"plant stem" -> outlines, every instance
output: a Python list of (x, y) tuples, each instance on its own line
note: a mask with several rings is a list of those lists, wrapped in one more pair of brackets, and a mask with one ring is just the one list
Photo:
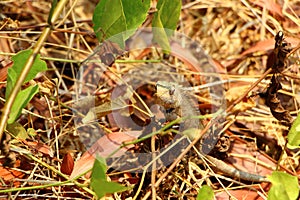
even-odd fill
[(49, 35), (51, 32), (51, 26), (58, 18), (61, 12), (68, 0), (62, 0), (58, 2), (57, 6), (54, 11), (51, 20), (51, 24), (49, 24), (49, 26), (44, 29), (36, 44), (25, 65), (20, 75), (17, 80), (17, 81), (8, 98), (4, 106), (0, 121), (0, 141), (1, 141), (4, 130), (5, 130), (10, 111), (17, 95), (20, 90), (21, 86), (23, 85), (24, 81), (34, 62), (43, 44), (47, 39)]

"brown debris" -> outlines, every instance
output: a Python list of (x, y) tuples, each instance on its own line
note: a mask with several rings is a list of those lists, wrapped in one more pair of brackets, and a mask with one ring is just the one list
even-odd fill
[(281, 102), (278, 98), (278, 91), (283, 88), (278, 80), (278, 76), (277, 78), (275, 74), (272, 77), (271, 82), (266, 92), (262, 95), (266, 100), (266, 104), (270, 109), (273, 116), (278, 120), (287, 122), (289, 126), (291, 125), (293, 121), (293, 117), (290, 114), (288, 110), (284, 109), (284, 108), (281, 103)]
[(286, 122), (288, 126), (292, 126), (291, 125), (293, 121), (293, 117), (290, 115), (289, 111), (284, 108), (279, 98), (278, 97), (278, 91), (282, 89), (282, 86), (280, 82), (280, 78), (277, 73), (281, 73), (285, 68), (286, 70), (286, 57), (287, 55), (292, 49), (288, 47), (288, 43), (284, 40), (284, 36), (282, 31), (279, 31), (275, 36), (274, 59), (272, 68), (274, 73), (271, 79), (271, 82), (268, 87), (266, 92), (260, 95), (266, 99), (266, 104), (270, 109), (272, 114), (277, 120)]

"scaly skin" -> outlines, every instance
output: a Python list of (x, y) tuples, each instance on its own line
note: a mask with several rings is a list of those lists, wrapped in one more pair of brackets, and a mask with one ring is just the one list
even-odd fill
[[(158, 81), (156, 84), (157, 93), (156, 91), (157, 103), (163, 107), (165, 111), (165, 116), (167, 121), (172, 121), (179, 117), (192, 117), (199, 116), (200, 114), (199, 110), (196, 109), (196, 103), (192, 97), (188, 93), (184, 88), (176, 83), (174, 83), (163, 81)], [(189, 118), (182, 122), (183, 126), (182, 131), (190, 129), (202, 129), (203, 125), (199, 119)], [(193, 138), (189, 138), (192, 140)]]

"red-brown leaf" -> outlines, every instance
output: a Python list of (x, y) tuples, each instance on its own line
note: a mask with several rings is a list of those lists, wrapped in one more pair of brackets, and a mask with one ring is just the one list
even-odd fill
[(35, 150), (51, 157), (55, 156), (54, 155), (52, 149), (47, 145), (43, 143), (34, 141), (33, 142), (24, 140), (23, 142), (27, 145)]
[[(69, 176), (72, 178), (81, 174), (91, 168), (92, 168), (96, 155), (98, 155), (102, 157), (106, 157), (119, 148), (122, 143), (132, 141), (138, 138), (139, 136), (142, 132), (140, 131), (128, 131), (126, 132), (119, 132), (107, 134), (99, 139), (89, 150), (85, 152), (81, 158), (76, 162), (75, 163), (73, 171), (71, 175)], [(126, 151), (128, 149), (132, 147), (133, 147), (133, 145), (129, 145), (129, 146), (123, 148), (118, 151), (114, 156), (119, 156), (123, 155)]]
[(267, 10), (271, 11), (271, 13), (279, 15), (281, 17), (283, 17), (282, 10), (282, 9), (281, 5), (277, 4), (275, 1), (271, 0), (254, 0), (256, 1), (251, 1), (255, 4), (263, 8), (265, 7)]
[(74, 166), (74, 161), (70, 153), (67, 153), (64, 157), (62, 161), (61, 168), (61, 172), (65, 174), (70, 175), (72, 173)]
[[(21, 184), (20, 183), (19, 181), (14, 181), (15, 178), (22, 178), (24, 175), (24, 173), (20, 171), (16, 170), (6, 167), (4, 167), (2, 166), (3, 162), (4, 161), (0, 160), (0, 176), (2, 180), (5, 184), (10, 184), (11, 180), (12, 181), (14, 186), (17, 187)], [(18, 160), (16, 164), (20, 165), (20, 160)], [(0, 188), (2, 188), (2, 182), (0, 182)]]

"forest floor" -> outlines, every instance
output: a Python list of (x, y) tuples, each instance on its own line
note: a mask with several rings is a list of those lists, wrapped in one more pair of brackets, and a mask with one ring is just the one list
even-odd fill
[[(94, 197), (89, 187), (90, 174), (81, 175), (92, 166), (97, 154), (105, 158), (115, 151), (119, 150), (115, 157), (123, 156), (123, 160), (115, 160), (122, 165), (112, 165), (116, 169), (108, 168), (107, 175), (111, 180), (133, 188), (127, 191), (107, 195), (106, 199), (126, 199), (135, 196), (139, 199), (196, 199), (199, 188), (206, 184), (212, 188), (216, 199), (266, 199), (271, 186), (267, 180), (259, 181), (250, 179), (253, 174), (265, 177), (277, 170), (299, 177), (299, 152), (286, 147), (288, 133), (299, 109), (300, 67), (300, 49), (288, 54), (293, 49), (300, 46), (300, 1), (246, 1), (194, 1), (184, 0), (176, 34), (170, 55), (164, 54), (161, 50), (150, 47), (148, 30), (153, 16), (152, 9), (142, 27), (140, 35), (128, 42), (127, 52), (118, 52), (111, 66), (104, 68), (98, 61), (111, 59), (102, 48), (96, 48), (99, 44), (93, 31), (92, 18), (97, 1), (91, 0), (70, 1), (61, 15), (64, 20), (52, 32), (40, 52), (42, 60), (46, 60), (48, 71), (39, 74), (30, 84), (39, 84), (40, 91), (23, 111), (16, 126), (9, 130), (24, 134), (25, 138), (15, 134), (2, 138), (0, 164), (0, 189), (7, 192), (0, 192), (0, 199), (32, 199), (73, 198), (89, 199)], [(0, 107), (4, 107), (7, 69), (13, 65), (12, 56), (22, 50), (32, 47), (46, 25), (51, 2), (44, 1), (0, 1), (0, 87)], [(175, 132), (181, 131), (182, 123), (164, 128), (167, 123), (159, 106), (165, 107), (167, 115), (171, 107), (180, 118), (196, 108), (194, 115), (202, 116), (195, 132), (199, 133), (210, 125), (211, 143), (222, 146), (209, 151), (209, 155), (222, 161), (218, 164), (199, 155), (199, 142), (188, 151), (184, 152), (188, 145), (173, 150), (168, 148), (177, 138)], [(179, 89), (174, 85), (176, 97), (180, 99), (182, 94), (191, 96), (177, 107), (166, 103), (173, 95), (173, 86), (161, 86), (159, 81), (175, 82), (185, 86)], [(221, 168), (223, 164), (229, 169), (235, 169), (245, 173), (246, 179)], [(163, 151), (169, 152), (164, 158), (170, 162), (160, 165), (158, 159), (163, 159)], [(141, 161), (147, 155), (158, 162)], [(273, 69), (277, 62), (282, 64), (280, 69)], [(284, 56), (278, 56), (278, 52), (283, 52)], [(159, 97), (165, 98), (157, 104)], [(281, 44), (275, 48), (275, 41)], [(98, 109), (93, 113), (91, 107)], [(140, 141), (143, 136), (149, 138)], [(76, 181), (69, 181), (76, 176)], [(139, 47), (147, 44), (147, 48)], [(251, 90), (245, 93), (252, 86)]]

